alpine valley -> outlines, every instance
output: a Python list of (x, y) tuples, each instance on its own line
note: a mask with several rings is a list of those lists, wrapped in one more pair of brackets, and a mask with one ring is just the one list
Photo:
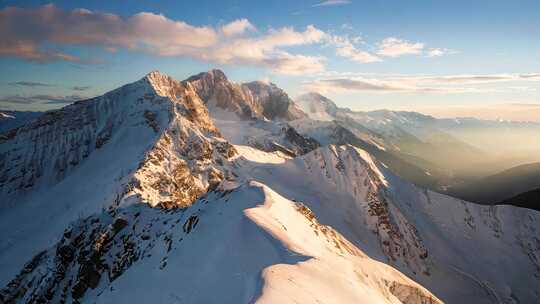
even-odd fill
[[(239, 84), (229, 80), (221, 70), (213, 70), (179, 81), (155, 71), (136, 81), (97, 97), (43, 113), (6, 112), (1, 114), (0, 160), (0, 303), (402, 303), (406, 304), (449, 303), (540, 303), (540, 212), (501, 203), (515, 194), (476, 204), (443, 193), (464, 197), (458, 190), (470, 180), (496, 173), (485, 169), (498, 160), (495, 155), (475, 145), (462, 132), (464, 128), (495, 131), (526, 128), (540, 131), (540, 125), (467, 119), (438, 119), (417, 113), (389, 111), (358, 112), (337, 107), (331, 100), (314, 92), (292, 99), (275, 84), (259, 81)], [(507, 168), (530, 160), (516, 159), (505, 162)], [(540, 187), (535, 183), (521, 193)]]

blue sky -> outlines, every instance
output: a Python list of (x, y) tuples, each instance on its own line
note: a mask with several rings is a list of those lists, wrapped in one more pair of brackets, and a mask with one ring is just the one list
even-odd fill
[(1, 1), (0, 16), (0, 109), (43, 110), (61, 106), (73, 100), (94, 96), (140, 78), (149, 71), (157, 69), (178, 79), (215, 67), (222, 68), (231, 79), (238, 82), (259, 79), (270, 80), (294, 96), (309, 90), (319, 91), (335, 100), (339, 105), (361, 110), (384, 108), (416, 110), (439, 115), (463, 115), (480, 116), (488, 112), (502, 115), (517, 108), (528, 115), (514, 119), (530, 119), (532, 111), (540, 111), (540, 1), (385, 1), (332, 0), (326, 1), (57, 1)]

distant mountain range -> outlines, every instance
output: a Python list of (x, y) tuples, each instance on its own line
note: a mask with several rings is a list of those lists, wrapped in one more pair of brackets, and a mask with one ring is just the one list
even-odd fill
[(528, 191), (515, 196), (504, 200), (499, 203), (501, 204), (507, 204), (516, 206), (526, 208), (532, 209), (540, 211), (540, 188), (534, 190)]
[(510, 202), (514, 201), (511, 198), (528, 191), (540, 188), (540, 162), (517, 166), (501, 172), (470, 183), (466, 183), (453, 187), (448, 190), (448, 194), (470, 201), (485, 204), (491, 204), (504, 201)]
[(537, 156), (540, 149), (540, 143), (532, 143), (529, 139), (540, 133), (540, 124), (532, 123), (481, 120), (472, 118), (440, 119), (414, 112), (382, 110), (363, 112), (338, 107), (329, 99), (317, 93), (310, 93), (297, 97), (297, 103), (311, 119), (319, 121), (336, 121), (362, 138), (367, 138), (392, 153), (424, 169), (442, 182), (442, 187), (487, 176), (517, 165), (538, 160)]
[(445, 303), (535, 303), (540, 301), (540, 229), (536, 229), (540, 216), (537, 211), (511, 206), (484, 206), (428, 190), (441, 189), (454, 179), (454, 173), (442, 158), (486, 152), (435, 126), (434, 118), (416, 113), (387, 111), (359, 112), (339, 108), (328, 99), (314, 93), (294, 101), (274, 84), (264, 82), (234, 83), (220, 70), (210, 70), (180, 82), (155, 70), (139, 80), (97, 97), (48, 112), (7, 131), (0, 138), (0, 287), (0, 303), (218, 303)]

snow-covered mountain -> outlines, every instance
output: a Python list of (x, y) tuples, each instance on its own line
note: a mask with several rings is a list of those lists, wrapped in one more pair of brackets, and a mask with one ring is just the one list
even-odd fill
[(153, 206), (173, 207), (187, 205), (226, 178), (230, 172), (223, 165), (226, 160), (235, 154), (235, 149), (223, 139), (211, 120), (203, 103), (194, 91), (164, 75), (154, 72), (138, 81), (91, 100), (81, 101), (57, 111), (52, 111), (18, 129), (10, 138), (3, 140), (0, 145), (0, 189), (1, 197), (0, 216), (1, 238), (0, 262), (2, 270), (1, 283), (5, 284), (37, 251), (49, 246), (73, 220), (91, 215), (119, 204), (125, 200), (136, 202), (144, 201)]
[[(540, 188), (540, 162), (525, 164), (508, 169), (493, 175), (491, 175), (471, 183), (463, 184), (450, 188), (448, 192), (457, 197), (474, 202), (485, 204), (504, 201), (525, 192)], [(540, 201), (538, 205), (540, 206)]]
[[(397, 177), (382, 164), (364, 151), (352, 146), (327, 146), (300, 157), (280, 162), (276, 160), (263, 162), (259, 155), (252, 156), (246, 173), (285, 196), (305, 204), (317, 215), (320, 222), (332, 226), (346, 238), (372, 258), (390, 264), (427, 288), (442, 300), (449, 303), (535, 303), (539, 298), (537, 291), (540, 285), (538, 258), (540, 254), (538, 228), (540, 214), (534, 211), (510, 206), (483, 206), (463, 201), (417, 187)], [(243, 148), (238, 148), (240, 155), (247, 155)]]
[(487, 176), (520, 164), (538, 161), (538, 153), (540, 153), (540, 143), (531, 143), (529, 139), (537, 136), (540, 131), (540, 124), (527, 122), (490, 121), (471, 118), (441, 119), (415, 112), (382, 110), (363, 112), (338, 107), (329, 99), (317, 93), (309, 93), (297, 97), (297, 104), (312, 120), (324, 122), (335, 120), (354, 133), (371, 138), (387, 150), (399, 155), (403, 159), (425, 169), (433, 175), (439, 176), (438, 180), (447, 180), (445, 187), (437, 190), (442, 191), (446, 186)]
[(13, 303), (136, 303), (214, 303), (443, 303), (532, 303), (540, 301), (540, 244), (539, 213), (511, 206), (479, 206), (420, 188), (394, 174), (375, 133), (363, 138), (332, 120), (320, 124), (304, 117), (280, 88), (259, 82), (240, 85), (229, 82), (221, 71), (213, 70), (180, 82), (157, 72), (99, 97), (74, 104), (31, 121), (0, 141), (0, 269), (0, 302)]
[(224, 73), (220, 70), (215, 69), (208, 72), (204, 72), (186, 79), (183, 83), (192, 85), (197, 93), (210, 109), (217, 107), (235, 113), (243, 118), (265, 118), (271, 120), (292, 120), (305, 117), (305, 115), (295, 104), (284, 91), (279, 88), (274, 84), (260, 81), (256, 81), (242, 84), (237, 84), (228, 80)]
[(324, 96), (314, 92), (310, 92), (299, 96), (295, 99), (295, 103), (311, 118), (315, 120), (328, 121), (334, 120), (337, 116), (340, 109), (336, 106), (334, 102)]

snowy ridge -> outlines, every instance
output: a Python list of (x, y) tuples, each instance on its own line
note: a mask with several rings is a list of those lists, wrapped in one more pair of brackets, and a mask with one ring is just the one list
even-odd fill
[[(104, 303), (156, 301), (160, 302), (185, 301), (191, 303), (224, 302), (290, 303), (318, 301), (326, 302), (413, 303), (442, 303), (428, 291), (390, 267), (372, 260), (331, 228), (320, 224), (313, 213), (303, 204), (289, 201), (262, 184), (251, 182), (235, 188), (219, 188), (202, 198), (189, 208), (166, 211), (138, 205), (127, 206), (79, 221), (65, 231), (61, 241), (54, 247), (38, 254), (8, 286), (0, 292), (0, 296), (6, 301), (38, 302), (43, 301), (60, 302), (73, 300)], [(144, 289), (136, 288), (139, 274), (146, 277)], [(40, 282), (36, 288), (26, 292), (22, 288), (32, 282)], [(57, 269), (53, 273), (44, 269)]]
[[(334, 228), (370, 257), (391, 265), (411, 277), (445, 301), (452, 303), (461, 301), (479, 303), (534, 303), (540, 299), (540, 294), (536, 291), (540, 286), (539, 250), (540, 231), (536, 228), (540, 218), (538, 212), (507, 206), (483, 206), (466, 202), (419, 188), (395, 176), (382, 164), (363, 151), (351, 146), (321, 148), (303, 156), (281, 162), (258, 162), (248, 154), (243, 165), (245, 174), (269, 186), (286, 197), (304, 202), (319, 218), (321, 222)], [(239, 149), (240, 156), (246, 149)]]

